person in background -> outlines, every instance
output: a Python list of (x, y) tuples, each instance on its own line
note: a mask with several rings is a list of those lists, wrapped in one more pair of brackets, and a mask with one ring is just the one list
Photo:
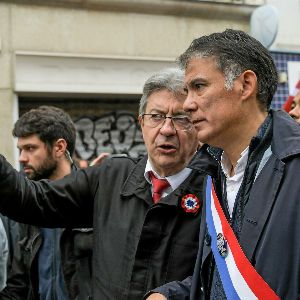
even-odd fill
[[(0, 218), (4, 227), (6, 236), (7, 238), (7, 247), (8, 245), (7, 259), (6, 278), (10, 271), (11, 269), (13, 255), (16, 243), (18, 242), (19, 238), (19, 224), (13, 220), (6, 217), (1, 214), (0, 213)], [(3, 255), (3, 258), (5, 258), (5, 255)], [(5, 249), (6, 246), (2, 248)], [(6, 285), (6, 280), (5, 278), (5, 283)], [(1, 274), (3, 274), (2, 272), (1, 270)]]
[(140, 159), (134, 159), (123, 155), (107, 158), (99, 165), (81, 169), (60, 180), (35, 182), (23, 179), (0, 155), (0, 211), (17, 220), (47, 227), (94, 227), (93, 254), (93, 299), (141, 300), (146, 291), (171, 280), (181, 280), (192, 273), (198, 247), (200, 216), (205, 195), (204, 190), (205, 177), (202, 171), (193, 171), (187, 167), (198, 147), (197, 135), (189, 116), (182, 108), (186, 96), (183, 90), (183, 72), (175, 68), (160, 71), (154, 74), (145, 83), (139, 109), (139, 120), (148, 155)]
[[(187, 94), (183, 109), (191, 113), (192, 121), (198, 133), (198, 139), (205, 143), (195, 158), (196, 168), (206, 169), (208, 175), (205, 208), (202, 212), (201, 219), (198, 256), (193, 275), (181, 282), (175, 281), (154, 290), (147, 299), (152, 300), (167, 299), (178, 300), (189, 299), (193, 300), (208, 299), (280, 299), (291, 300), (300, 298), (300, 187), (299, 183), (300, 161), (300, 127), (285, 112), (269, 109), (277, 86), (278, 76), (274, 62), (269, 52), (259, 42), (242, 31), (228, 29), (220, 33), (215, 33), (195, 39), (189, 47), (179, 58), (180, 65), (185, 69), (185, 83)], [(206, 167), (209, 162), (213, 165)]]
[[(55, 300), (74, 299), (79, 293), (79, 284), (83, 286), (84, 282), (88, 282), (89, 286), (91, 272), (88, 268), (83, 275), (77, 265), (82, 263), (75, 255), (75, 250), (83, 247), (76, 247), (76, 242), (82, 243), (78, 236), (89, 240), (89, 231), (82, 229), (52, 229), (20, 224), (20, 233), (19, 242), (15, 247), (11, 270), (6, 287), (0, 294), (0, 299), (32, 299)], [(70, 116), (61, 109), (49, 106), (40, 106), (39, 108), (33, 109), (22, 115), (16, 123), (13, 130), (13, 136), (18, 139), (17, 144), (20, 151), (19, 161), (27, 178), (34, 180), (48, 179), (53, 180), (61, 178), (70, 173), (74, 167), (71, 158), (75, 145), (75, 128)], [(78, 277), (82, 278), (78, 283), (73, 279)], [(91, 262), (86, 261), (85, 265), (89, 267)], [(87, 295), (90, 296), (90, 287)], [(88, 279), (83, 280), (87, 275)], [(82, 256), (87, 260), (86, 256)], [(62, 270), (65, 274), (64, 278)]]
[(0, 218), (0, 291), (3, 290), (6, 285), (7, 276), (8, 264), (9, 251), (8, 247), (8, 241), (5, 227), (4, 226), (2, 220), (2, 218)]
[(284, 104), (283, 107), (284, 110), (289, 113), (289, 115), (295, 119), (299, 124), (300, 122), (300, 80), (299, 80), (293, 93), (293, 95), (290, 95)]
[(86, 168), (89, 166), (98, 165), (102, 163), (104, 159), (110, 156), (111, 156), (111, 154), (106, 152), (102, 152), (104, 153), (101, 153), (89, 163), (89, 161), (84, 159), (79, 158), (77, 154), (76, 156), (75, 153), (72, 158), (77, 167), (82, 168)]

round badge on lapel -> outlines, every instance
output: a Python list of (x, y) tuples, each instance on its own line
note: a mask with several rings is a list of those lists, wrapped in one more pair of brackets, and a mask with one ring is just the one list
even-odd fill
[(181, 201), (181, 205), (183, 209), (186, 213), (193, 213), (193, 214), (197, 213), (200, 207), (200, 201), (195, 195), (191, 194), (186, 194), (188, 195), (183, 196)]

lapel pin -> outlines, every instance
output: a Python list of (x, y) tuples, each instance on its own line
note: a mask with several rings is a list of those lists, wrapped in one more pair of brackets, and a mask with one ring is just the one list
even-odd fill
[(200, 201), (195, 195), (191, 194), (186, 194), (188, 195), (183, 196), (181, 201), (181, 205), (183, 209), (186, 213), (193, 213), (193, 214), (197, 213), (200, 207)]

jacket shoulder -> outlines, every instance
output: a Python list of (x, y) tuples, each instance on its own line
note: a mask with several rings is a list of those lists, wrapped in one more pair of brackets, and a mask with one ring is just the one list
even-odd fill
[(132, 165), (133, 166), (137, 164), (141, 159), (140, 157), (136, 158), (129, 156), (125, 154), (114, 154), (110, 156), (109, 156), (107, 160), (107, 165), (115, 165), (124, 166), (124, 165), (128, 166)]

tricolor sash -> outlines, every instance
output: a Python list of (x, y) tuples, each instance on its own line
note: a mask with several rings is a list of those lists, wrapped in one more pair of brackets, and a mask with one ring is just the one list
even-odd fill
[(208, 175), (206, 191), (206, 220), (209, 233), (211, 237), (211, 247), (226, 295), (229, 300), (241, 299), (246, 300), (258, 299), (265, 300), (271, 300), (280, 299), (264, 280), (257, 272), (245, 255), (231, 227), (226, 218), (215, 192), (211, 177)]

